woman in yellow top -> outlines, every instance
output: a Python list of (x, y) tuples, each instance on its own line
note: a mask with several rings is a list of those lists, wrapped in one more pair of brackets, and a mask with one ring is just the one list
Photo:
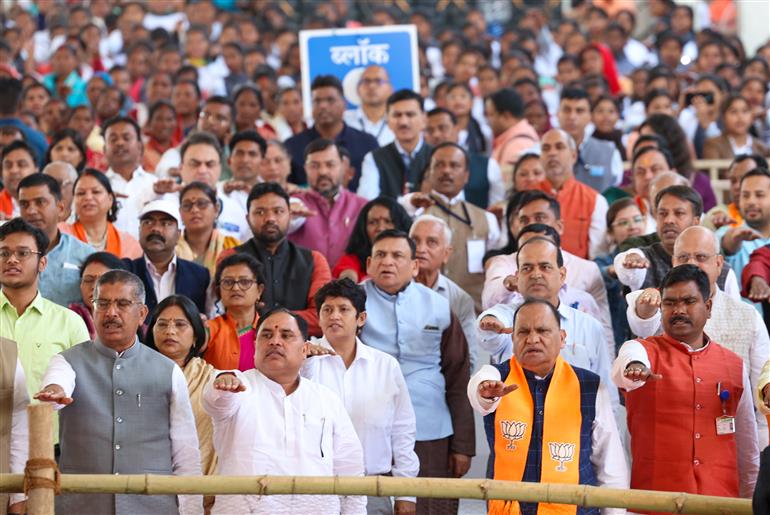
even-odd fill
[(127, 233), (116, 228), (113, 223), (116, 219), (119, 206), (115, 195), (112, 190), (109, 180), (101, 171), (87, 167), (79, 176), (74, 185), (74, 206), (76, 222), (72, 224), (60, 226), (63, 231), (76, 237), (81, 241), (92, 246), (98, 251), (106, 251), (120, 258), (136, 259), (142, 256), (143, 252), (137, 240)]
[[(178, 364), (182, 370), (186, 379), (199, 442), (202, 472), (207, 475), (215, 474), (217, 460), (213, 443), (213, 426), (210, 416), (203, 410), (202, 397), (204, 388), (216, 372), (213, 366), (198, 357), (206, 344), (207, 334), (199, 312), (194, 303), (184, 295), (172, 295), (160, 302), (150, 316), (145, 341), (148, 346), (158, 351)], [(213, 497), (207, 496), (204, 500), (204, 506), (210, 507), (214, 501)]]
[(180, 213), (185, 229), (176, 246), (176, 253), (179, 258), (189, 260), (206, 267), (212, 277), (215, 273), (217, 260), (222, 251), (240, 245), (239, 241), (233, 237), (222, 234), (216, 228), (216, 221), (220, 208), (215, 191), (206, 183), (195, 181), (185, 186), (180, 193)]

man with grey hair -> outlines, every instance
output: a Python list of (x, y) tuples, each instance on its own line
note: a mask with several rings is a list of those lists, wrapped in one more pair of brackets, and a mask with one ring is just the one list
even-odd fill
[(564, 222), (564, 230), (562, 236), (562, 248), (573, 254), (585, 259), (592, 259), (604, 252), (606, 244), (606, 214), (608, 207), (606, 199), (596, 191), (575, 179), (574, 167), (578, 157), (577, 149), (574, 139), (562, 129), (552, 129), (544, 134), (541, 140), (541, 161), (547, 177), (545, 191), (556, 198), (561, 208), (561, 217)]
[[(704, 226), (691, 226), (682, 231), (675, 241), (672, 262), (674, 267), (685, 264), (692, 264), (704, 271), (710, 280), (713, 305), (710, 318), (706, 321), (705, 332), (713, 339), (742, 358), (747, 369), (753, 390), (757, 390), (759, 379), (763, 366), (770, 356), (770, 338), (762, 317), (751, 305), (729, 295), (719, 288), (717, 282), (724, 264), (724, 258), (720, 252), (720, 243), (714, 232)], [(628, 305), (627, 316), (632, 332), (642, 338), (658, 335), (663, 333), (660, 308), (661, 298), (660, 292), (656, 287), (631, 292), (627, 296)], [(766, 418), (757, 410), (757, 420), (759, 432), (759, 441), (763, 448), (768, 439)]]
[[(64, 473), (87, 474), (128, 474), (201, 475), (201, 469), (197, 435), (185, 377), (180, 369), (173, 361), (141, 344), (136, 333), (149, 311), (144, 303), (145, 291), (141, 279), (126, 270), (111, 270), (99, 278), (94, 293), (94, 318), (97, 336), (95, 341), (86, 341), (53, 357), (43, 378), (43, 387), (34, 397), (41, 401), (53, 402), (60, 411), (60, 468)], [(180, 496), (179, 501), (171, 495), (143, 496), (105, 494), (89, 495), (58, 495), (55, 510), (62, 513), (112, 513), (116, 515), (129, 515), (137, 513), (172, 514), (202, 513), (201, 496)]]
[(476, 317), (473, 300), (468, 293), (441, 272), (442, 268), (447, 262), (454, 249), (451, 245), (452, 237), (451, 229), (445, 220), (430, 214), (425, 214), (418, 217), (413, 223), (409, 233), (410, 238), (414, 241), (416, 248), (416, 259), (418, 267), (418, 272), (415, 280), (443, 296), (449, 301), (451, 311), (459, 321), (468, 342), (470, 357), (471, 371), (475, 369), (477, 347), (475, 321)]
[(53, 161), (43, 168), (42, 173), (50, 176), (54, 178), (60, 186), (61, 190), (62, 203), (64, 207), (64, 212), (61, 217), (61, 222), (71, 223), (75, 223), (75, 216), (73, 208), (74, 184), (78, 177), (78, 173), (75, 167), (70, 164), (63, 161)]

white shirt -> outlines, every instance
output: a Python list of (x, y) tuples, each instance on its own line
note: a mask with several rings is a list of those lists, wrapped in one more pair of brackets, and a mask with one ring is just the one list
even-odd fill
[[(678, 118), (678, 122), (684, 131), (689, 141), (693, 141), (696, 134), (699, 123), (695, 110), (693, 106), (689, 106), (681, 110)], [(705, 137), (706, 139), (719, 136), (722, 134), (716, 122), (711, 122), (705, 131)]]
[[(595, 417), (592, 424), (591, 437), (591, 462), (594, 468), (599, 486), (624, 489), (628, 489), (630, 481), (629, 470), (617, 428), (607, 387), (602, 380), (597, 391), (595, 410)], [(469, 381), (467, 393), (471, 406), (483, 416), (493, 413), (498, 407), (500, 399), (495, 400), (485, 399), (479, 395), (478, 388), (481, 382), (489, 380), (500, 381), (501, 377), (499, 370), (491, 365), (484, 365)], [(619, 515), (627, 513), (624, 509), (611, 508), (606, 508), (601, 510), (603, 515)], [(522, 388), (527, 388), (527, 384), (518, 386)]]
[[(750, 497), (753, 493), (759, 468), (759, 448), (757, 442), (757, 431), (752, 400), (753, 394), (748, 378), (745, 363), (743, 369), (743, 391), (735, 413), (735, 435), (738, 461), (737, 465), (741, 497)], [(623, 344), (613, 365), (612, 372), (612, 380), (617, 387), (628, 391), (632, 391), (645, 385), (645, 381), (634, 382), (624, 376), (625, 369), (632, 361), (638, 361), (648, 368), (652, 367), (646, 350), (642, 344), (635, 340), (629, 340)], [(711, 343), (709, 342), (700, 349), (694, 350), (687, 344), (680, 342), (690, 354), (699, 353)]]
[[(181, 369), (175, 365), (172, 372), (171, 396), (169, 404), (169, 437), (171, 441), (172, 461), (172, 470), (174, 475), (187, 476), (202, 476), (198, 438), (188, 392), (187, 382)], [(42, 385), (56, 384), (62, 387), (66, 396), (70, 398), (76, 387), (76, 373), (69, 363), (60, 353), (52, 357), (42, 381)], [(197, 514), (202, 513), (202, 497), (195, 495), (179, 495), (180, 514)], [(55, 409), (66, 409), (66, 405), (54, 404)], [(137, 340), (133, 345), (143, 345)]]
[[(500, 239), (501, 233), (499, 223), (496, 217), (488, 211), (484, 211), (484, 215), (488, 226), (488, 231), (486, 241), (486, 251), (496, 247)], [(410, 201), (416, 193), (409, 193), (399, 197), (398, 201), (411, 217), (416, 218), (425, 212), (425, 208), (416, 208)], [(447, 205), (452, 206), (461, 202), (465, 202), (465, 198), (464, 191), (459, 191), (461, 192), (452, 199), (432, 189), (431, 194), (436, 196)]]
[(386, 116), (383, 116), (380, 120), (373, 122), (366, 116), (361, 107), (355, 109), (346, 110), (343, 116), (343, 120), (348, 126), (367, 133), (376, 138), (380, 147), (386, 146), (395, 140), (395, 135), (387, 124)]
[[(643, 251), (637, 248), (633, 248), (616, 255), (613, 262), (618, 280), (632, 291), (639, 290), (644, 282), (647, 274), (647, 268), (627, 268), (623, 265), (626, 255), (635, 254), (645, 258)], [(725, 280), (724, 292), (731, 297), (740, 301), (740, 290), (734, 270), (731, 269), (728, 273)]]
[[(28, 447), (29, 435), (27, 409), (29, 401), (25, 376), (21, 361), (17, 358), (16, 362), (13, 385), (12, 415), (10, 441), (10, 451), (9, 472), (15, 474), (23, 474), (28, 457)], [(10, 504), (14, 504), (25, 500), (27, 496), (22, 493), (10, 494)]]
[[(363, 158), (361, 169), (361, 175), (357, 191), (356, 193), (368, 200), (372, 200), (380, 195), (380, 173), (373, 156), (373, 151), (369, 151)], [(410, 153), (404, 150), (397, 139), (394, 140), (395, 146), (405, 165), (408, 169), (408, 164), (421, 149), (425, 143), (421, 135), (419, 140), (413, 151)]]
[[(566, 333), (566, 343), (559, 354), (571, 365), (589, 370), (599, 375), (605, 384), (611, 384), (610, 375), (611, 361), (609, 357), (607, 337), (598, 321), (589, 315), (560, 302), (558, 309), (561, 327)], [(491, 354), (493, 363), (499, 363), (509, 359), (513, 354), (513, 344), (512, 335), (482, 330), (477, 326), (479, 346)], [(520, 304), (498, 304), (480, 314), (477, 320), (479, 322), (486, 316), (494, 316), (506, 327), (512, 327), (514, 315)], [(616, 388), (609, 392), (614, 411), (619, 405), (619, 398)]]
[[(416, 434), (416, 420), (409, 393), (399, 364), (392, 356), (366, 345), (356, 337), (355, 358), (347, 369), (340, 355), (323, 355), (306, 359), (301, 372), (302, 376), (325, 386), (338, 395), (345, 407), (363, 448), (366, 475), (380, 475), (391, 473), (395, 477), (416, 477), (419, 471), (419, 461), (414, 449)], [(328, 349), (333, 348), (325, 337), (320, 339), (314, 339), (313, 343)], [(416, 502), (415, 498), (399, 497), (401, 499)]]
[[(218, 473), (222, 475), (255, 475), (362, 476), (364, 472), (364, 455), (354, 427), (342, 403), (335, 393), (324, 386), (300, 377), (298, 388), (288, 397), (281, 385), (269, 379), (256, 369), (245, 372), (231, 371), (246, 388), (244, 392), (232, 393), (213, 388), (214, 377), (203, 391), (203, 407), (212, 418), (214, 429), (214, 444), (218, 459)], [(268, 496), (245, 495), (218, 497), (213, 514), (274, 514), (319, 513), (366, 514), (366, 497), (346, 496), (272, 495)]]
[(157, 269), (145, 254), (146, 268), (149, 276), (150, 276), (158, 303), (175, 293), (175, 279), (177, 263), (177, 257), (175, 253), (164, 274), (159, 273)]
[(110, 181), (113, 192), (117, 195), (125, 195), (125, 198), (117, 198), (120, 206), (115, 224), (117, 229), (128, 232), (132, 237), (139, 239), (139, 215), (144, 205), (156, 197), (152, 187), (157, 180), (156, 176), (145, 171), (139, 166), (133, 173), (131, 178), (128, 182), (119, 174), (109, 168), (105, 174)]
[(448, 300), (450, 306), (450, 310), (458, 320), (465, 335), (468, 345), (470, 357), (470, 371), (474, 370), (477, 362), (476, 357), (478, 344), (477, 341), (475, 305), (472, 297), (453, 281), (444, 275), (440, 273), (432, 289)]
[[(593, 297), (598, 307), (598, 314), (597, 319), (612, 333), (608, 300), (606, 289), (598, 266), (595, 262), (581, 258), (562, 249), (562, 254), (566, 271), (565, 283), (571, 289), (583, 290)], [(485, 309), (499, 303), (509, 303), (514, 294), (506, 288), (503, 283), (506, 276), (515, 274), (517, 270), (516, 253), (508, 255), (496, 256), (488, 261), (485, 273), (485, 281), (482, 293), (482, 305)], [(566, 305), (572, 305), (571, 301)]]
[[(755, 391), (758, 387), (763, 366), (770, 358), (770, 339), (762, 315), (748, 304), (736, 299), (717, 289), (713, 297), (712, 313), (719, 313), (729, 309), (731, 304), (738, 304), (737, 308), (747, 314), (750, 318), (742, 318), (726, 324), (727, 320), (723, 317), (712, 316), (706, 321), (704, 332), (725, 348), (732, 350), (744, 358), (743, 353), (737, 352), (736, 346), (744, 346), (748, 348), (748, 360), (744, 359), (744, 364), (748, 367), (750, 382)], [(636, 303), (642, 291), (638, 290), (625, 295), (628, 304), (627, 317), (631, 331), (636, 335), (642, 338), (663, 334), (660, 309), (648, 319), (641, 319), (636, 312)], [(761, 449), (765, 446), (768, 440), (766, 418), (757, 411), (757, 420)], [(752, 328), (748, 331), (742, 330), (747, 324)], [(736, 341), (737, 337), (745, 341)]]

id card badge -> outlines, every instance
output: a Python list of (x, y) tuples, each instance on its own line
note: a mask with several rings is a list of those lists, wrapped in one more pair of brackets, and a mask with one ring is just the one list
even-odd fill
[(486, 244), (484, 240), (477, 239), (467, 240), (467, 251), (468, 273), (484, 273), (483, 263), (483, 259), (486, 249)]
[(717, 435), (727, 435), (735, 433), (735, 418), (731, 416), (721, 416), (716, 418), (716, 431)]
[(588, 165), (588, 167), (589, 175), (593, 177), (600, 177), (604, 176), (605, 170), (603, 166), (597, 165)]

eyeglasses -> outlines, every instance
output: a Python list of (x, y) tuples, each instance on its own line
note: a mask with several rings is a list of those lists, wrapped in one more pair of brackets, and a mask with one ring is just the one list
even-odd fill
[(244, 278), (236, 280), (234, 279), (226, 278), (219, 281), (219, 286), (227, 290), (232, 290), (236, 284), (238, 285), (241, 290), (247, 290), (258, 281), (254, 279), (248, 279)]
[(633, 225), (639, 225), (643, 223), (644, 219), (642, 216), (635, 216), (630, 219), (619, 220), (615, 222), (611, 225), (614, 227), (627, 228)]
[(158, 319), (155, 325), (156, 329), (162, 332), (167, 332), (173, 326), (177, 333), (185, 331), (191, 327), (190, 323), (184, 320), (174, 320)]
[(5, 248), (0, 250), (0, 260), (6, 261), (13, 255), (19, 261), (23, 261), (30, 257), (33, 254), (42, 255), (42, 252), (36, 251), (26, 248), (20, 248), (12, 250)]
[(184, 202), (181, 205), (181, 210), (186, 212), (190, 212), (193, 208), (197, 208), (200, 211), (204, 210), (211, 204), (211, 200), (201, 199), (196, 201)]
[(94, 299), (94, 306), (97, 311), (107, 311), (113, 304), (116, 305), (118, 311), (127, 312), (132, 306), (140, 304), (140, 302), (126, 299)]
[(385, 79), (381, 78), (363, 78), (359, 80), (359, 85), (365, 86), (372, 85), (381, 86), (389, 82)]
[(675, 256), (676, 261), (680, 263), (688, 263), (693, 260), (697, 262), (702, 264), (707, 262), (717, 254), (708, 254), (704, 253), (688, 254), (683, 253)]

